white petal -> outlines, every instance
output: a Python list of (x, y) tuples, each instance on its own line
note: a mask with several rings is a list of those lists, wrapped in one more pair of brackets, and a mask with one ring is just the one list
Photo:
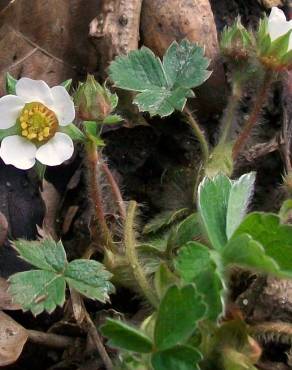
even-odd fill
[(73, 140), (67, 135), (63, 133), (57, 132), (54, 137), (45, 144), (38, 148), (36, 155), (37, 160), (38, 160), (43, 164), (50, 166), (54, 166), (59, 165), (70, 158), (73, 154), (74, 150)]
[(269, 17), (268, 24), (268, 31), (272, 41), (276, 40), (276, 39), (285, 34), (291, 29), (292, 29), (292, 21), (286, 21), (286, 19), (285, 15), (283, 11), (276, 7), (273, 7)]
[(51, 108), (56, 114), (60, 125), (65, 126), (73, 122), (73, 121), (75, 117), (75, 111), (74, 104), (69, 94), (66, 89), (62, 86), (56, 86), (51, 89), (51, 91), (54, 101), (51, 107)]
[(35, 162), (36, 151), (37, 149), (33, 143), (22, 137), (17, 135), (5, 137), (2, 141), (0, 149), (0, 156), (6, 165), (10, 164), (20, 169), (26, 170), (34, 166)]
[(11, 127), (15, 125), (16, 121), (19, 116), (21, 111), (25, 105), (24, 101), (20, 98), (14, 95), (7, 95), (1, 98), (0, 99), (0, 129), (6, 129)]
[(18, 80), (16, 84), (16, 95), (17, 95), (24, 99), (26, 103), (32, 102), (37, 101), (35, 102), (40, 102), (47, 106), (53, 105), (53, 100), (50, 87), (42, 80), (34, 80), (25, 77)]

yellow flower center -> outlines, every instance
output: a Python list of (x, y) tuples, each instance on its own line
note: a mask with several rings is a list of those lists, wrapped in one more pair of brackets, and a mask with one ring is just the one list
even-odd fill
[(47, 141), (54, 136), (58, 128), (58, 120), (54, 112), (41, 103), (37, 102), (33, 102), (25, 105), (23, 109), (19, 118), (19, 122), (21, 130), (21, 135), (26, 138), (32, 141), (39, 142)]

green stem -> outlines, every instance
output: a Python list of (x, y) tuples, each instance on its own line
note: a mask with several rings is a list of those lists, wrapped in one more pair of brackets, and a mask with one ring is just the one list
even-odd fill
[(188, 123), (192, 129), (200, 144), (202, 154), (203, 158), (203, 166), (205, 167), (209, 158), (209, 148), (208, 143), (203, 132), (200, 128), (199, 125), (196, 120), (193, 116), (189, 108), (186, 106), (184, 109), (184, 113), (186, 114)]
[(245, 124), (243, 130), (237, 139), (233, 147), (233, 159), (236, 160), (242, 149), (245, 147), (247, 139), (248, 139), (252, 130), (257, 122), (261, 112), (262, 107), (266, 100), (270, 86), (274, 76), (272, 71), (266, 71), (264, 77), (263, 82), (259, 90), (255, 101), (250, 115)]
[(140, 288), (144, 295), (153, 306), (157, 308), (159, 303), (158, 299), (149, 283), (143, 270), (139, 262), (137, 253), (136, 252), (136, 246), (134, 234), (134, 218), (137, 205), (136, 201), (130, 201), (126, 218), (125, 223), (125, 229), (124, 240), (126, 255), (132, 269), (135, 278)]
[[(88, 192), (93, 204), (95, 216), (95, 220), (99, 226), (99, 230), (101, 234), (102, 240), (106, 248), (114, 252), (115, 248), (111, 233), (107, 225), (105, 218), (101, 196), (101, 192), (98, 179), (98, 172), (99, 157), (98, 152), (96, 146), (93, 142), (88, 142), (86, 147), (87, 153), (87, 163), (88, 173)], [(96, 240), (99, 236), (95, 227), (94, 226), (94, 230), (93, 235)]]

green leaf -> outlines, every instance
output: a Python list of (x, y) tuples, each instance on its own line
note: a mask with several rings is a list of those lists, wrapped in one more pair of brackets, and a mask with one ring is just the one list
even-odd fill
[(9, 278), (10, 285), (9, 292), (13, 297), (13, 300), (22, 307), (24, 311), (30, 310), (34, 315), (38, 315), (45, 310), (49, 313), (55, 310), (56, 306), (62, 306), (65, 301), (65, 281), (63, 277), (51, 271), (39, 270), (30, 270), (32, 271), (20, 272), (13, 275)]
[(8, 71), (6, 74), (6, 90), (7, 94), (15, 95), (16, 93), (15, 87), (17, 82), (17, 81)]
[(219, 273), (216, 270), (216, 265), (211, 257), (210, 250), (202, 244), (195, 242), (189, 242), (187, 245), (180, 249), (178, 256), (174, 262), (176, 270), (177, 270), (186, 283), (195, 283), (198, 290), (202, 295), (207, 305), (207, 318), (215, 321), (222, 312), (223, 308), (222, 302), (223, 286)]
[(192, 347), (188, 346), (184, 346), (180, 345), (163, 351), (157, 352), (153, 354), (151, 362), (154, 370), (198, 370), (201, 368), (197, 365), (202, 359), (201, 353), (196, 349)]
[(197, 45), (191, 44), (188, 40), (184, 40), (179, 43), (175, 42), (172, 43), (166, 53), (162, 63), (149, 48), (143, 47), (139, 50), (132, 51), (126, 56), (121, 56), (115, 59), (111, 64), (109, 70), (109, 75), (117, 87), (127, 90), (139, 92), (134, 101), (141, 111), (147, 111), (152, 115), (168, 116), (176, 109), (182, 111), (188, 97), (193, 97), (194, 95), (191, 89), (203, 83), (209, 77), (210, 72), (206, 70), (210, 62), (204, 56), (203, 49)]
[(281, 274), (292, 278), (292, 226), (290, 225), (281, 224), (279, 216), (271, 213), (254, 212), (248, 215), (234, 233), (233, 238), (244, 234), (248, 234), (256, 241), (262, 245), (267, 255), (275, 260), (281, 270)]
[(66, 134), (71, 137), (72, 140), (79, 141), (83, 141), (85, 140), (85, 136), (83, 133), (75, 124), (72, 123), (66, 126), (60, 126), (59, 129), (62, 132)]
[(106, 302), (109, 298), (109, 293), (114, 292), (114, 287), (109, 281), (112, 275), (112, 274), (108, 272), (102, 264), (96, 261), (92, 260), (80, 259), (72, 261), (68, 264), (64, 273), (65, 278), (68, 284), (80, 293), (89, 298), (98, 300), (101, 302)]
[(57, 244), (53, 239), (46, 239), (39, 241), (29, 241), (22, 239), (14, 241), (13, 245), (19, 254), (21, 258), (36, 267), (45, 270), (56, 272), (63, 272), (67, 263), (66, 253), (62, 244), (60, 240)]
[(68, 79), (64, 81), (61, 83), (61, 86), (65, 87), (65, 89), (69, 92), (70, 89), (72, 84), (72, 79)]
[(242, 176), (237, 180), (232, 182), (232, 186), (229, 197), (227, 210), (226, 221), (226, 230), (227, 238), (230, 239), (230, 238), (245, 216), (247, 211), (248, 206), (254, 190), (255, 176), (255, 172), (251, 172)]
[(207, 70), (210, 63), (208, 59), (204, 57), (204, 49), (200, 47), (196, 46), (185, 39), (179, 43), (175, 42), (172, 43), (166, 52), (163, 59), (163, 65), (169, 85), (173, 87), (182, 87), (191, 89), (202, 84), (206, 80), (211, 76), (211, 72)]
[(114, 114), (116, 115), (110, 115), (105, 118), (102, 123), (105, 125), (113, 125), (122, 121), (123, 119), (120, 115)]
[(159, 297), (163, 297), (169, 287), (179, 282), (177, 276), (172, 273), (165, 263), (161, 263), (155, 274), (154, 279), (154, 285), (157, 293)]
[(238, 236), (231, 239), (226, 246), (222, 249), (222, 257), (225, 264), (226, 265), (234, 264), (258, 270), (264, 272), (277, 274), (279, 272), (279, 268), (277, 264), (274, 259), (266, 255), (264, 247), (260, 243), (255, 240), (253, 240), (251, 236), (247, 234), (242, 234)]
[(226, 219), (229, 197), (232, 185), (231, 179), (221, 173), (212, 179), (206, 178), (200, 183), (198, 191), (198, 208), (205, 228), (210, 241), (215, 249), (220, 250), (227, 243), (226, 228)]
[(181, 208), (183, 209), (167, 211), (158, 214), (144, 226), (143, 230), (143, 234), (147, 234), (154, 233), (167, 226), (184, 217), (189, 211), (187, 208)]
[(174, 227), (170, 235), (168, 242), (173, 248), (178, 247), (180, 247), (200, 236), (202, 232), (197, 213), (193, 213), (183, 220), (181, 223)]
[(75, 289), (86, 296), (104, 302), (108, 299), (108, 294), (114, 290), (113, 286), (109, 281), (111, 274), (107, 272), (102, 264), (93, 260), (76, 260), (72, 261), (68, 264), (65, 251), (61, 242), (57, 243), (51, 239), (46, 239), (39, 241), (34, 241), (18, 240), (14, 242), (14, 247), (19, 253), (21, 258), (40, 269), (18, 273), (11, 276), (9, 280), (11, 283), (10, 288), (10, 292), (17, 303), (21, 305), (24, 310), (30, 310), (36, 315), (40, 313), (44, 310), (51, 312), (55, 309), (57, 305), (63, 305), (65, 298), (65, 292), (66, 280), (70, 287)]
[(107, 318), (106, 323), (100, 329), (102, 334), (108, 338), (109, 338), (109, 346), (116, 347), (140, 353), (150, 353), (153, 347), (151, 339), (142, 332), (120, 321)]
[(158, 350), (164, 350), (172, 347), (179, 343), (188, 339), (196, 328), (197, 322), (205, 315), (206, 307), (194, 286), (190, 284), (180, 288), (176, 286), (173, 286), (168, 289), (160, 304), (158, 311), (154, 335), (155, 345)]

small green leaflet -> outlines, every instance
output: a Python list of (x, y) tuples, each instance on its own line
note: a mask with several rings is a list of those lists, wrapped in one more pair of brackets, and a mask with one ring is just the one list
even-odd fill
[(106, 322), (101, 328), (101, 333), (105, 336), (109, 338), (109, 345), (111, 346), (120, 348), (140, 353), (150, 353), (153, 347), (151, 339), (148, 337), (141, 331), (120, 321), (107, 318)]
[(206, 231), (212, 246), (217, 250), (221, 250), (230, 238), (235, 230), (243, 219), (245, 215), (253, 192), (255, 179), (255, 172), (243, 175), (237, 180), (230, 180), (226, 175), (220, 174), (211, 179), (207, 177), (200, 183), (198, 193), (198, 209)]
[(65, 251), (61, 241), (57, 243), (51, 239), (46, 239), (39, 241), (34, 241), (18, 240), (14, 242), (14, 246), (21, 258), (39, 269), (16, 273), (9, 278), (10, 284), (10, 291), (15, 302), (22, 306), (24, 311), (30, 310), (34, 315), (38, 315), (45, 310), (50, 313), (55, 310), (56, 306), (63, 306), (65, 299), (65, 293), (66, 283), (80, 293), (89, 298), (98, 300), (105, 303), (109, 298), (109, 294), (114, 291), (114, 287), (110, 282), (111, 274), (107, 271), (101, 263), (93, 260), (75, 260), (68, 263)]
[(211, 72), (207, 70), (210, 61), (204, 55), (204, 49), (192, 43), (185, 39), (179, 43), (173, 42), (168, 49), (165, 54), (162, 62), (148, 47), (143, 47), (139, 50), (132, 51), (126, 56), (120, 56), (111, 63), (109, 70), (109, 75), (117, 87), (127, 90), (134, 91), (138, 93), (133, 102), (138, 105), (140, 111), (148, 111), (151, 116), (158, 115), (162, 117), (170, 115), (175, 110), (183, 111), (187, 98), (195, 96), (192, 89), (200, 85), (209, 78)]

